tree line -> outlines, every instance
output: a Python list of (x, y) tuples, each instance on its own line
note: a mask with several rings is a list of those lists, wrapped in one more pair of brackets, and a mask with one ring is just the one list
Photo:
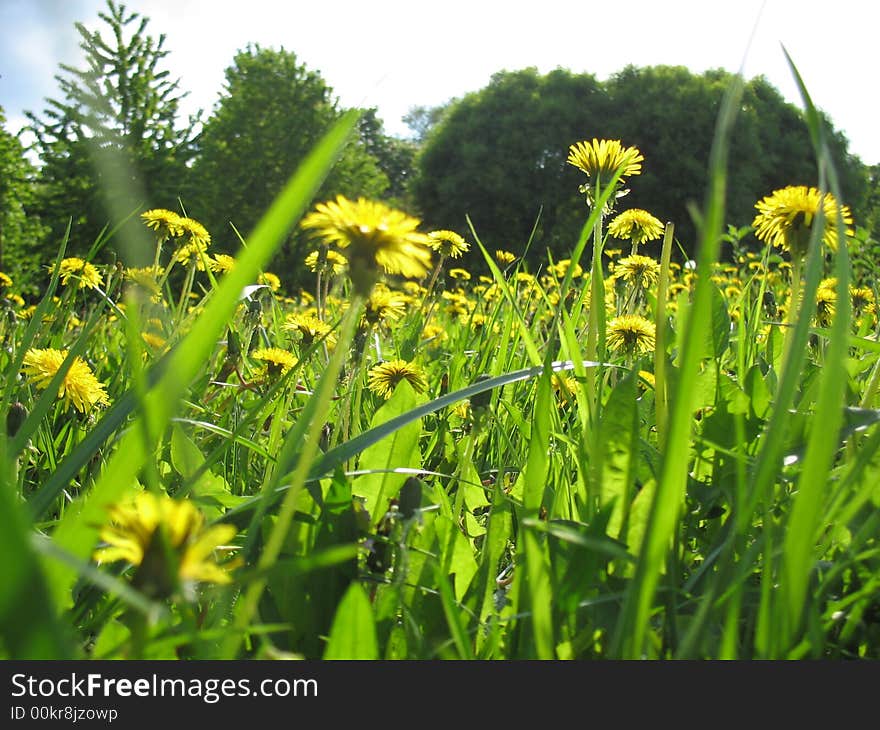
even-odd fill
[[(37, 290), (70, 224), (69, 253), (111, 261), (122, 255), (127, 265), (140, 265), (136, 227), (138, 212), (154, 207), (174, 208), (206, 224), (218, 251), (234, 252), (312, 146), (345, 111), (322, 76), (302, 63), (292, 51), (249, 45), (234, 56), (216, 105), (206, 117), (180, 118), (181, 88), (169, 74), (165, 35), (151, 36), (148, 19), (109, 0), (98, 32), (76, 23), (84, 58), (83, 67), (59, 66), (59, 99), (50, 99), (42, 113), (28, 113), (40, 165), (31, 165), (18, 138), (8, 133), (0, 108), (0, 269)], [(721, 99), (733, 76), (720, 70), (697, 75), (681, 67), (629, 67), (602, 83), (590, 74), (558, 69), (544, 75), (533, 69), (497, 72), (485, 88), (434, 108), (413, 108), (405, 119), (413, 133), (408, 140), (386, 134), (375, 109), (363, 109), (357, 132), (316, 197), (363, 196), (386, 200), (422, 218), (427, 228), (448, 228), (471, 237), (468, 219), (485, 246), (521, 252), (533, 234), (532, 253), (543, 262), (548, 248), (559, 258), (572, 248), (587, 214), (577, 171), (565, 162), (569, 144), (586, 138), (613, 138), (638, 147), (646, 158), (644, 169), (617, 208), (639, 207), (674, 223), (683, 250), (692, 251), (697, 238), (694, 211), (703, 200), (710, 145)], [(816, 165), (803, 117), (762, 76), (748, 81), (732, 141), (727, 219), (741, 227), (753, 219), (755, 201), (777, 188), (792, 184), (816, 185)], [(845, 195), (868, 242), (878, 220), (878, 167), (867, 167), (849, 152), (847, 139), (827, 121), (829, 143)], [(301, 233), (293, 232), (273, 265), (291, 289), (305, 280), (302, 260), (310, 248)], [(122, 241), (136, 242), (123, 251)]]

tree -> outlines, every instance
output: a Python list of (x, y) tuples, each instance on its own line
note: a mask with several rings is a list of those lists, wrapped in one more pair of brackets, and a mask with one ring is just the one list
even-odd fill
[(392, 204), (407, 208), (409, 187), (414, 168), (414, 160), (418, 147), (416, 141), (389, 136), (384, 133), (384, 125), (377, 115), (376, 109), (368, 109), (363, 112), (358, 124), (358, 132), (360, 140), (366, 152), (374, 157), (380, 170), (384, 173), (388, 180), (388, 186), (383, 195)]
[[(627, 206), (648, 208), (659, 217), (675, 222), (677, 237), (690, 252), (695, 248), (697, 233), (689, 211), (692, 204), (702, 206), (708, 181), (707, 172), (717, 118), (725, 92), (735, 78), (730, 73), (716, 69), (697, 76), (685, 68), (663, 66), (644, 68), (629, 66), (605, 83), (612, 105), (612, 123), (615, 133), (639, 148), (645, 157), (642, 176), (633, 180)], [(726, 207), (727, 220), (738, 226), (749, 225), (755, 216), (755, 202), (775, 190), (790, 185), (818, 185), (817, 163), (807, 127), (799, 108), (786, 102), (779, 92), (761, 76), (746, 83), (741, 106), (733, 127), (728, 174)], [(865, 194), (858, 161), (847, 153), (847, 141), (825, 120), (829, 148), (843, 187), (844, 201), (857, 208)]]
[(105, 31), (89, 31), (81, 22), (76, 24), (85, 58), (84, 70), (61, 64), (58, 79), (63, 100), (50, 99), (42, 120), (29, 113), (42, 162), (40, 212), (51, 228), (50, 246), (55, 247), (70, 218), (75, 222), (70, 244), (71, 252), (87, 250), (104, 226), (116, 224), (139, 207), (171, 206), (182, 191), (197, 120), (192, 117), (184, 127), (178, 127), (177, 117), (182, 94), (178, 94), (178, 82), (169, 80), (169, 71), (159, 69), (168, 52), (163, 49), (165, 35), (156, 39), (146, 33), (148, 19), (134, 12), (128, 13), (124, 5), (107, 0), (107, 12), (98, 13)]
[(412, 132), (415, 141), (418, 143), (424, 142), (431, 130), (440, 123), (455, 100), (452, 100), (445, 104), (433, 107), (417, 106), (411, 107), (408, 112), (403, 118), (403, 122), (409, 127)]
[[(569, 254), (589, 213), (578, 187), (584, 176), (565, 162), (569, 144), (593, 138), (619, 139), (627, 146), (636, 146), (645, 156), (641, 174), (628, 180), (629, 195), (617, 203), (617, 210), (638, 206), (676, 224), (676, 236), (688, 252), (694, 250), (698, 235), (690, 211), (704, 202), (710, 149), (723, 96), (733, 77), (722, 70), (696, 75), (682, 67), (637, 68), (630, 66), (601, 84), (591, 75), (558, 70), (541, 77), (534, 69), (496, 74), (486, 88), (456, 101), (428, 131), (417, 164), (414, 196), (424, 218), (436, 227), (462, 228), (467, 213), (486, 246), (522, 250), (539, 210), (543, 210), (533, 250), (537, 259), (546, 261), (543, 249), (550, 248), (558, 258)], [(746, 84), (741, 111), (734, 127), (728, 175), (727, 220), (745, 227), (754, 219), (754, 203), (774, 190), (791, 184), (817, 185), (816, 163), (803, 115), (760, 76)], [(867, 187), (859, 161), (847, 153), (847, 140), (827, 123), (829, 147), (841, 178), (845, 201), (857, 212)], [(415, 121), (431, 119), (424, 112), (417, 115)]]
[[(200, 139), (198, 156), (194, 164), (192, 198), (195, 202), (196, 215), (214, 233), (218, 246), (236, 249), (238, 242), (230, 228), (230, 222), (245, 236), (251, 231), (305, 156), (343, 113), (332, 96), (332, 91), (317, 72), (309, 70), (292, 52), (260, 48), (257, 44), (238, 52), (225, 74), (226, 82), (221, 97), (204, 126)], [(318, 199), (326, 199), (337, 194), (379, 196), (387, 187), (388, 179), (361, 139), (353, 137), (319, 192)], [(294, 231), (273, 266), (289, 273), (283, 278), (285, 284), (296, 284), (303, 267), (302, 235)], [(378, 140), (375, 128), (371, 134)]]
[(37, 217), (29, 212), (34, 200), (34, 166), (25, 158), (23, 147), (19, 139), (5, 129), (6, 120), (4, 111), (0, 106), (0, 271), (12, 277), (17, 292), (26, 292), (39, 270), (40, 260), (28, 252), (34, 240), (39, 240), (46, 232)]

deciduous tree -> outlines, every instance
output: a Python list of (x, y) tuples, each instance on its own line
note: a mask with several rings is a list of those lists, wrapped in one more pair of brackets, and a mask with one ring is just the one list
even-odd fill
[[(192, 198), (196, 203), (198, 215), (215, 235), (217, 246), (235, 249), (239, 245), (229, 223), (245, 236), (250, 232), (305, 156), (343, 113), (329, 87), (318, 72), (308, 69), (291, 51), (267, 49), (252, 45), (237, 53), (231, 66), (226, 69), (224, 90), (201, 134), (198, 156), (194, 166)], [(388, 186), (388, 178), (373, 155), (366, 149), (363, 126), (362, 137), (353, 137), (319, 192), (319, 199), (331, 198), (337, 194), (380, 196)], [(302, 270), (302, 235), (294, 232), (273, 266), (285, 272), (284, 284), (296, 283)]]

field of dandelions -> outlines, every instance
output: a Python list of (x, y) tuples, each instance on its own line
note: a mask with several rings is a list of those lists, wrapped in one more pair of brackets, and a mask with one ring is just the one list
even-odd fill
[[(424, 231), (416, 218), (378, 202), (337, 198), (306, 208), (354, 122), (349, 116), (318, 146), (235, 257), (212, 253), (210, 233), (197, 221), (172, 210), (148, 209), (139, 222), (156, 246), (152, 267), (107, 267), (61, 253), (47, 265), (45, 297), (27, 304), (3, 273), (0, 359), (7, 412), (0, 531), (8, 564), (2, 655), (19, 658), (876, 658), (880, 653), (878, 391), (880, 364), (874, 279), (846, 256), (855, 221), (834, 193), (794, 184), (756, 201), (755, 219), (722, 229), (724, 129), (716, 142), (712, 180), (694, 261), (682, 253), (671, 224), (625, 204), (621, 189), (636, 186), (647, 159), (618, 139), (573, 143), (567, 161), (583, 172), (584, 231), (565, 259), (526, 263), (524, 241), (509, 250), (488, 250), (475, 230)], [(294, 292), (271, 266), (272, 253), (294, 224), (310, 235), (312, 286)]]

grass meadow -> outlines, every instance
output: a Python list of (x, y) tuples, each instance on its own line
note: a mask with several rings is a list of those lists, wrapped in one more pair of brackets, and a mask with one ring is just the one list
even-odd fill
[[(0, 443), (0, 540), (5, 562), (0, 654), (8, 658), (176, 659), (303, 658), (415, 659), (876, 658), (880, 649), (879, 345), (873, 271), (850, 260), (850, 226), (808, 94), (803, 94), (818, 158), (817, 187), (768, 191), (753, 220), (726, 226), (724, 207), (727, 143), (739, 96), (732, 87), (718, 121), (706, 201), (697, 213), (701, 238), (684, 253), (671, 224), (628, 210), (620, 188), (638, 185), (641, 154), (618, 141), (573, 144), (569, 160), (584, 172), (584, 228), (565, 259), (535, 256), (541, 241), (510, 242), (504, 251), (483, 244), (479, 230), (421, 232), (414, 218), (367, 201), (310, 202), (357, 120), (349, 114), (316, 146), (234, 258), (212, 254), (208, 232), (182, 211), (152, 210), (137, 219), (154, 265), (107, 267), (60, 253), (47, 267), (45, 295), (29, 307), (4, 280), (0, 364), (7, 433)], [(294, 225), (313, 233), (312, 286), (292, 294), (272, 265), (274, 252)]]

